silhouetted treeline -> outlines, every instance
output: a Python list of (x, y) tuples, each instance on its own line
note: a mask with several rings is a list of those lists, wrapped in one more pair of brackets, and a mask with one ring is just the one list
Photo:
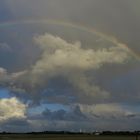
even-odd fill
[(3, 132), (0, 133), (1, 135), (18, 134), (18, 135), (23, 134), (31, 134), (35, 135), (44, 134), (71, 134), (72, 135), (76, 134), (80, 134), (83, 135), (81, 134), (86, 135), (140, 135), (140, 131), (132, 131), (134, 132), (130, 131), (108, 131), (96, 132), (98, 131), (94, 132), (95, 131), (91, 132), (78, 132), (64, 131), (44, 131), (42, 132), (35, 132), (21, 133), (17, 133)]
[(30, 132), (26, 134), (87, 134), (82, 132), (77, 132), (65, 131), (46, 131), (42, 132)]
[(140, 134), (140, 131), (132, 131), (134, 132), (130, 131), (104, 131), (99, 134), (101, 135), (136, 135)]

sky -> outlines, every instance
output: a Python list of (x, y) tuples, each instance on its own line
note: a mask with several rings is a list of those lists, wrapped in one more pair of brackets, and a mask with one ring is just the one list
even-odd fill
[(140, 43), (139, 39), (140, 33), (140, 0), (48, 0), (0, 0), (0, 131), (15, 132), (44, 131), (60, 131), (64, 130), (71, 131), (79, 131), (81, 130), (89, 132), (94, 131), (113, 130), (117, 131), (126, 130), (140, 130), (140, 85), (140, 49), (139, 47)]

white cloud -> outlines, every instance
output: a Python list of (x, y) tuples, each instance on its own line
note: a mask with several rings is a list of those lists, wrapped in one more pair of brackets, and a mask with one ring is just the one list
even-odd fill
[(34, 38), (35, 41), (42, 50), (42, 54), (40, 58), (32, 68), (31, 73), (32, 81), (32, 85), (36, 86), (37, 85), (41, 83), (42, 85), (45, 80), (59, 75), (64, 76), (75, 86), (73, 87), (80, 89), (86, 95), (95, 97), (99, 95), (106, 98), (106, 97), (110, 94), (105, 91), (101, 91), (100, 87), (94, 85), (90, 83), (89, 77), (84, 73), (89, 70), (94, 70), (99, 68), (103, 65), (107, 63), (122, 63), (129, 58), (128, 52), (128, 48), (121, 48), (117, 46), (115, 47), (111, 47), (108, 49), (104, 48), (102, 49), (94, 50), (94, 46), (93, 45), (93, 49), (87, 49), (83, 48), (80, 42), (70, 43), (57, 36), (54, 36), (49, 34), (45, 34)]
[(38, 72), (48, 71), (52, 71), (56, 70), (58, 73), (58, 69), (61, 67), (66, 69), (75, 69), (86, 70), (98, 68), (101, 66), (106, 63), (123, 63), (128, 57), (128, 49), (126, 48), (115, 47), (111, 47), (108, 49), (103, 48), (103, 49), (94, 50), (94, 46), (93, 45), (93, 49), (84, 49), (81, 44), (80, 42), (73, 43), (69, 43), (59, 37), (50, 35), (51, 34), (46, 34), (41, 36), (35, 37), (35, 40), (36, 42), (42, 50), (43, 52), (41, 58), (36, 64), (33, 68), (33, 72), (40, 73)]
[(27, 106), (19, 101), (17, 98), (13, 97), (14, 98), (4, 99), (0, 99), (0, 121), (6, 121), (10, 119), (16, 119), (14, 118), (18, 119), (21, 119), (26, 118), (25, 112), (26, 114), (26, 108)]

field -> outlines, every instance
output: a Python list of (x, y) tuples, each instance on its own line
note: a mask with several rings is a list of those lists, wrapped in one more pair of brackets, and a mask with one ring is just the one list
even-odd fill
[(55, 135), (53, 134), (49, 135), (51, 134), (47, 135), (43, 134), (37, 135), (15, 135), (11, 134), (13, 135), (0, 135), (0, 140), (139, 140), (134, 136), (102, 136), (86, 135)]

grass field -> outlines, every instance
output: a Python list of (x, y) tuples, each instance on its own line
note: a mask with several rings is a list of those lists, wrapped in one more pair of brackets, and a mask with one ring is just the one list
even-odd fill
[(38, 135), (0, 135), (0, 140), (136, 140), (136, 137), (134, 136), (102, 136), (86, 135), (51, 135), (53, 134), (49, 135), (45, 135), (42, 134)]

